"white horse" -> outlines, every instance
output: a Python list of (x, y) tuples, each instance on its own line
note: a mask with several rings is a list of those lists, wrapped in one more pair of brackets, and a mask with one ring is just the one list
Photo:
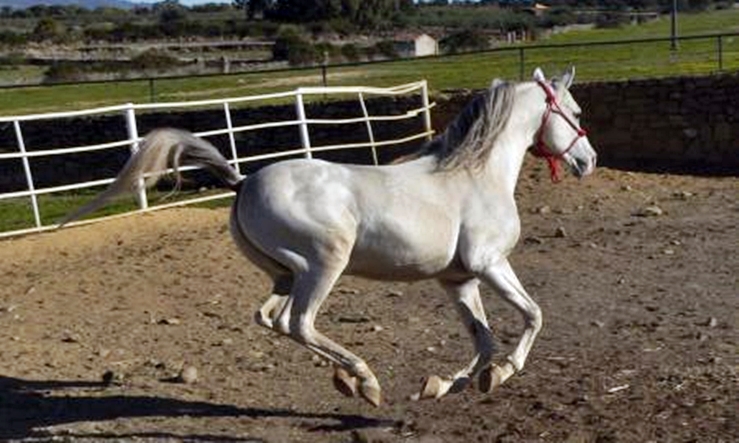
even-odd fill
[[(345, 395), (360, 395), (376, 407), (381, 401), (380, 385), (365, 361), (316, 330), (313, 323), (321, 305), (342, 273), (378, 279), (412, 281), (433, 278), (450, 294), (474, 342), (475, 354), (470, 363), (450, 378), (428, 377), (418, 397), (435, 398), (465, 389), (476, 376), (482, 390), (488, 392), (522, 369), (542, 322), (541, 310), (520, 284), (507, 258), (519, 238), (521, 226), (513, 194), (526, 151), (533, 147), (553, 165), (561, 158), (578, 178), (593, 172), (597, 157), (579, 123), (580, 109), (568, 90), (575, 76), (573, 67), (558, 81), (547, 81), (539, 68), (534, 72), (534, 81), (513, 84), (495, 80), (489, 90), (473, 99), (444, 133), (431, 140), (416, 157), (403, 163), (379, 167), (336, 164), (319, 160), (299, 159), (275, 163), (248, 177), (241, 176), (210, 143), (181, 130), (162, 129), (151, 132), (114, 182), (100, 197), (68, 217), (65, 222), (102, 206), (107, 199), (131, 188), (146, 173), (154, 182), (169, 164), (176, 169), (182, 163), (201, 164), (237, 192), (231, 215), (231, 232), (241, 251), (274, 281), (272, 294), (256, 314), (256, 323), (288, 336), (335, 365), (334, 384)], [(477, 288), (482, 281), (522, 314), (526, 325), (516, 349), (499, 365), (491, 363), (495, 345)]]

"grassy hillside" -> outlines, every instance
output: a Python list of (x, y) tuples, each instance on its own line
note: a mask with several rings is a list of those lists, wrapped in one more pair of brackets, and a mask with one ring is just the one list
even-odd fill
[[(637, 25), (629, 25), (614, 29), (595, 29), (570, 32), (556, 35), (547, 40), (547, 43), (569, 43), (587, 41), (606, 41), (630, 39), (665, 37), (670, 36), (670, 16), (664, 16), (660, 19)], [(739, 9), (726, 9), (697, 14), (678, 14), (678, 34), (682, 36), (715, 33), (726, 33), (739, 32)]]
[[(665, 76), (716, 72), (719, 67), (717, 48), (718, 39), (683, 40), (677, 52), (671, 52), (669, 42), (550, 48), (523, 47), (523, 67), (519, 48), (505, 47), (498, 51), (350, 66), (333, 66), (328, 69), (328, 84), (333, 85), (357, 85), (388, 86), (426, 78), (435, 91), (452, 88), (483, 88), (494, 77), (518, 79), (522, 70), (526, 77), (537, 66), (544, 67), (545, 71), (555, 73), (571, 63), (577, 65), (579, 81)], [(91, 107), (130, 102), (175, 101), (259, 94), (321, 84), (320, 68), (280, 72), (260, 73), (154, 81), (152, 90), (148, 81), (35, 87), (0, 90), (0, 115), (5, 115)], [(580, 31), (557, 35), (539, 44), (548, 45), (599, 41), (603, 42), (669, 36), (669, 20), (663, 19), (641, 25), (633, 25), (615, 29)], [(739, 10), (732, 9), (695, 15), (680, 15), (680, 35), (739, 31)], [(723, 38), (723, 70), (739, 70), (739, 37)]]

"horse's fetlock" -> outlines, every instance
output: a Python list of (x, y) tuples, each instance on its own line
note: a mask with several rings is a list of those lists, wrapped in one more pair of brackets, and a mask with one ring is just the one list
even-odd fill
[(293, 322), (290, 327), (290, 335), (292, 336), (301, 343), (305, 344), (309, 344), (314, 342), (315, 330), (313, 326), (310, 322), (300, 319), (300, 320)]
[(285, 318), (285, 315), (280, 315), (273, 324), (273, 329), (278, 332), (285, 335), (291, 335), (291, 330), (289, 324), (289, 318)]
[(358, 362), (360, 363), (355, 364), (352, 369), (354, 374), (358, 377), (362, 379), (374, 378), (374, 375), (366, 363), (362, 362)]
[(266, 328), (270, 329), (274, 329), (274, 325), (271, 319), (264, 315), (264, 313), (262, 310), (258, 310), (254, 315), (254, 321), (259, 325)]
[(512, 367), (515, 373), (521, 372), (523, 369), (525, 364), (525, 360), (510, 355), (506, 357), (508, 364), (510, 364)]

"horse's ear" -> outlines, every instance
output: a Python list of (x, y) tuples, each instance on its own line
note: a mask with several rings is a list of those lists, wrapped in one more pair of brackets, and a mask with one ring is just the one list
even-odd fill
[(562, 79), (562, 83), (565, 88), (565, 89), (569, 89), (572, 84), (574, 80), (575, 74), (575, 68), (574, 66), (570, 66), (567, 71), (564, 75)]
[(546, 82), (546, 79), (543, 72), (540, 67), (538, 67), (534, 70), (533, 75), (533, 79), (538, 82)]

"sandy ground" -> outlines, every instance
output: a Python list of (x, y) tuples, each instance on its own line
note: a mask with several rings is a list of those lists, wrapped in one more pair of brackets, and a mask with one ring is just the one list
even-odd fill
[[(297, 345), (253, 324), (251, 315), (267, 295), (268, 281), (238, 253), (227, 230), (227, 209), (179, 209), (0, 242), (0, 441), (201, 441), (308, 442), (391, 441), (426, 442), (739, 442), (739, 179), (641, 174), (603, 169), (582, 183), (572, 179), (553, 187), (541, 164), (528, 162), (518, 192), (524, 226), (522, 240), (511, 259), (520, 279), (542, 307), (546, 323), (523, 372), (489, 395), (471, 390), (436, 401), (410, 401), (428, 374), (450, 375), (469, 361), (472, 347), (449, 301), (434, 282), (388, 284), (343, 277), (320, 313), (318, 328), (367, 359), (384, 387), (384, 403), (379, 409), (341, 395), (332, 388), (330, 368)], [(503, 351), (515, 344), (522, 323), (519, 315), (486, 289), (484, 301)], [(176, 377), (185, 366), (198, 371), (195, 383), (184, 383)], [(663, 214), (643, 216), (648, 206), (657, 206)]]

